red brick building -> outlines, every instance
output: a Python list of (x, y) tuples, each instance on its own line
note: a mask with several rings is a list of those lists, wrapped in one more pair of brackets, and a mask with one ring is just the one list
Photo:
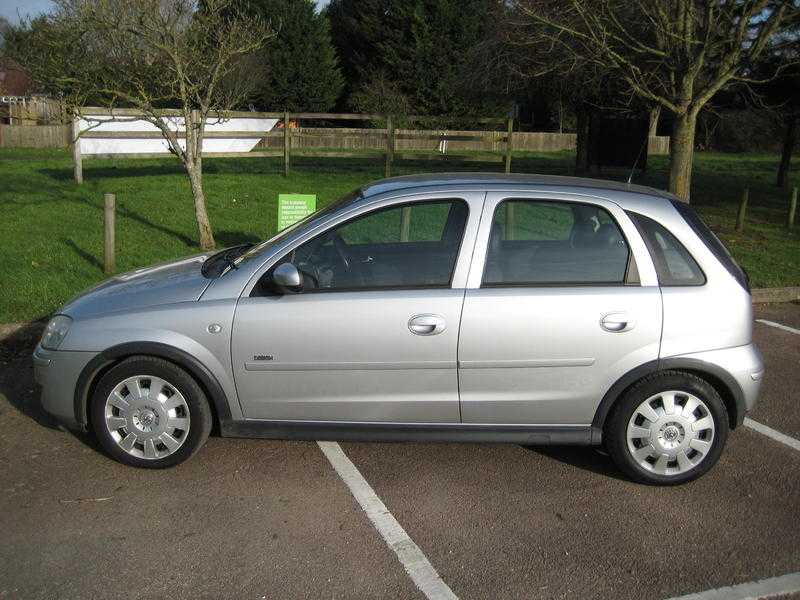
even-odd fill
[(8, 58), (0, 58), (0, 96), (26, 96), (30, 93), (32, 82), (30, 78), (23, 68), (16, 62)]

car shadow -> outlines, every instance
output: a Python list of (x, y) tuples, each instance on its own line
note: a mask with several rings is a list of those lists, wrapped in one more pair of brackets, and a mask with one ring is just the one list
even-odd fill
[(525, 449), (556, 461), (601, 475), (625, 481), (630, 481), (614, 464), (611, 458), (600, 448), (581, 446), (521, 446)]
[(38, 386), (34, 380), (31, 355), (46, 323), (42, 320), (27, 324), (4, 326), (5, 331), (0, 331), (0, 363), (4, 366), (0, 375), (0, 394), (12, 407), (41, 425), (51, 428), (57, 428), (57, 423), (42, 408)]
[(67, 430), (45, 411), (41, 402), (41, 389), (35, 381), (33, 367), (32, 354), (46, 324), (46, 319), (30, 323), (0, 326), (0, 392), (0, 414), (7, 409), (5, 403), (42, 427), (67, 431), (82, 443), (94, 450), (102, 451), (92, 435), (78, 431)]

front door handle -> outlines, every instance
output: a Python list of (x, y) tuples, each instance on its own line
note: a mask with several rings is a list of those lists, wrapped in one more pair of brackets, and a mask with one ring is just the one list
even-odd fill
[(600, 321), (601, 327), (607, 331), (616, 333), (628, 331), (634, 328), (636, 321), (631, 316), (626, 313), (620, 312), (605, 314)]
[(408, 323), (408, 327), (411, 332), (417, 335), (427, 336), (439, 334), (446, 329), (446, 321), (442, 316), (434, 314), (420, 314), (412, 317)]

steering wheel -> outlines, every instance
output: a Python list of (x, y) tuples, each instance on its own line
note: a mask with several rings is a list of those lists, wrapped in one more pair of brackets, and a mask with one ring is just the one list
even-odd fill
[(347, 272), (351, 271), (351, 263), (347, 253), (347, 246), (346, 244), (338, 232), (333, 232), (330, 239), (338, 256), (342, 262)]

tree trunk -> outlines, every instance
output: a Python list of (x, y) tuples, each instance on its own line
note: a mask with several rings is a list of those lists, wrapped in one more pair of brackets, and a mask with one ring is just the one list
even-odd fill
[(582, 106), (578, 108), (576, 115), (577, 119), (576, 128), (576, 158), (575, 169), (576, 173), (586, 173), (589, 169), (589, 114), (585, 107)]
[(661, 106), (657, 105), (650, 109), (649, 116), (649, 130), (648, 137), (656, 137), (657, 135), (658, 126), (661, 110)]
[(690, 194), (696, 120), (697, 113), (690, 109), (687, 113), (676, 115), (670, 142), (670, 160), (669, 191), (685, 202), (689, 202)]
[(797, 129), (797, 118), (793, 115), (786, 118), (786, 128), (783, 143), (781, 157), (777, 173), (776, 185), (781, 188), (788, 189), (789, 185), (789, 175), (792, 155), (796, 141)]
[(194, 203), (195, 212), (199, 235), (200, 245), (203, 250), (211, 250), (215, 248), (215, 242), (212, 230), (206, 209), (205, 197), (202, 182), (202, 159), (198, 157), (193, 163), (186, 164), (186, 169), (190, 180)]
[(204, 120), (199, 110), (184, 111), (186, 135), (186, 153), (184, 163), (190, 181), (194, 204), (196, 220), (199, 236), (200, 245), (203, 250), (211, 250), (215, 248), (215, 241), (206, 208), (205, 196), (202, 183), (202, 144), (204, 133)]

